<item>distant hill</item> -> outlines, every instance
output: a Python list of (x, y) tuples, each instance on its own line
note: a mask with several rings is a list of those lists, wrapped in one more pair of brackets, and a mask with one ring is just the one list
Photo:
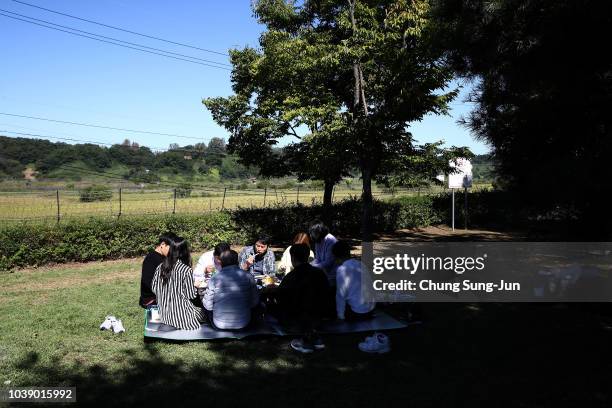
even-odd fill
[(136, 183), (151, 183), (170, 177), (197, 180), (219, 181), (223, 179), (249, 178), (257, 174), (257, 169), (248, 168), (238, 163), (237, 158), (227, 153), (225, 141), (220, 138), (214, 138), (206, 145), (202, 143), (180, 147), (176, 144), (171, 145), (168, 151), (154, 152), (148, 148), (126, 140), (121, 144), (104, 147), (93, 144), (71, 144), (51, 142), (46, 140), (0, 136), (0, 179), (24, 179), (24, 173), (37, 179), (76, 181), (84, 180), (129, 181)]

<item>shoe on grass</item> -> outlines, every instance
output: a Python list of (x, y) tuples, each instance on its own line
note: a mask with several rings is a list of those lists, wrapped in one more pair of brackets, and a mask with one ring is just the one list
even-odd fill
[(109, 316), (106, 316), (106, 318), (102, 324), (100, 326), (100, 330), (111, 330), (112, 326), (112, 321), (115, 320), (114, 316)]
[(389, 337), (382, 333), (376, 333), (372, 336), (368, 337), (367, 336), (365, 341), (358, 344), (358, 346), (361, 351), (369, 353), (380, 353), (378, 354), (386, 353), (390, 351), (390, 342)]
[(114, 320), (112, 323), (112, 329), (114, 333), (116, 333), (125, 332), (125, 328), (123, 327), (122, 322), (121, 320)]
[(314, 351), (314, 347), (311, 343), (307, 342), (303, 339), (299, 338), (301, 339), (296, 339), (292, 340), (290, 344), (291, 348), (299, 352), (307, 354), (308, 353), (313, 353)]

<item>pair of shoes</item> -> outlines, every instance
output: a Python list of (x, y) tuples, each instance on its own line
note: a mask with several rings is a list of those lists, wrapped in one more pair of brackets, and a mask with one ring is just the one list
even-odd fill
[(374, 333), (374, 335), (366, 337), (365, 341), (358, 344), (358, 347), (361, 351), (369, 353), (380, 353), (378, 354), (386, 353), (390, 351), (390, 342), (389, 337), (382, 333)]
[(111, 330), (115, 333), (125, 332), (125, 329), (122, 324), (122, 321), (117, 319), (114, 316), (111, 315), (107, 316), (104, 322), (100, 325), (100, 330)]

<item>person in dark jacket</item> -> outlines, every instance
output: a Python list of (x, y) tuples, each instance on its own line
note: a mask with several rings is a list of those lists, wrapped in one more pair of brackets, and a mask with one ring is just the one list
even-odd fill
[(139, 303), (141, 307), (146, 308), (156, 304), (156, 298), (151, 288), (153, 277), (157, 268), (163, 261), (167, 255), (170, 247), (172, 246), (176, 238), (176, 234), (168, 232), (160, 236), (153, 251), (149, 252), (143, 260), (142, 266)]
[(290, 252), (293, 271), (285, 277), (270, 298), (270, 312), (282, 321), (296, 321), (304, 334), (304, 338), (294, 339), (291, 343), (292, 348), (303, 353), (310, 353), (317, 349), (322, 349), (326, 347), (315, 329), (329, 307), (328, 296), (330, 289), (327, 276), (324, 271), (309, 264), (310, 247), (303, 244), (296, 244), (291, 246)]

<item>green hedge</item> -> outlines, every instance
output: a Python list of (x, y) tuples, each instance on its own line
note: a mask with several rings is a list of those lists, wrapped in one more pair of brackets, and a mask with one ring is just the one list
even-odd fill
[[(51, 263), (76, 262), (110, 259), (142, 255), (148, 251), (161, 233), (171, 231), (188, 239), (194, 251), (207, 248), (221, 241), (227, 241), (238, 244), (250, 243), (261, 231), (271, 235), (274, 244), (286, 245), (297, 231), (306, 231), (314, 220), (321, 219), (327, 223), (334, 234), (344, 237), (360, 237), (362, 203), (356, 199), (348, 199), (335, 204), (328, 210), (322, 206), (282, 205), (266, 208), (248, 208), (198, 215), (180, 215), (129, 217), (119, 219), (97, 218), (82, 220), (63, 221), (58, 224), (43, 224), (25, 223), (0, 226), (0, 270), (9, 270), (17, 267), (36, 266)], [(446, 223), (450, 221), (450, 198), (446, 193), (438, 196), (403, 197), (385, 201), (374, 201), (374, 231), (381, 232)], [(506, 197), (492, 193), (470, 193), (470, 225), (492, 221), (512, 222), (512, 213), (504, 212)], [(463, 195), (457, 194), (457, 224), (462, 225), (462, 205)]]
[(37, 266), (50, 263), (76, 262), (110, 259), (142, 255), (148, 251), (161, 233), (171, 231), (188, 239), (194, 250), (209, 247), (220, 241), (241, 242), (240, 231), (234, 227), (230, 214), (220, 212), (201, 215), (182, 215), (151, 217), (133, 217), (117, 219), (99, 218), (65, 221), (58, 224), (16, 224), (0, 227), (0, 270), (8, 270), (16, 267)]
[[(246, 237), (253, 240), (259, 233), (263, 232), (271, 236), (274, 242), (281, 243), (288, 243), (297, 231), (307, 231), (310, 224), (315, 220), (320, 219), (327, 223), (334, 234), (341, 236), (351, 236), (358, 237), (360, 232), (362, 207), (359, 199), (346, 199), (333, 205), (331, 209), (326, 209), (321, 205), (308, 206), (298, 205), (281, 205), (265, 208), (244, 208), (231, 211), (233, 221)], [(399, 229), (425, 226), (442, 223), (443, 217), (434, 207), (434, 197), (426, 196), (419, 197), (404, 197), (386, 201), (374, 201), (374, 231), (379, 232), (391, 231)]]

